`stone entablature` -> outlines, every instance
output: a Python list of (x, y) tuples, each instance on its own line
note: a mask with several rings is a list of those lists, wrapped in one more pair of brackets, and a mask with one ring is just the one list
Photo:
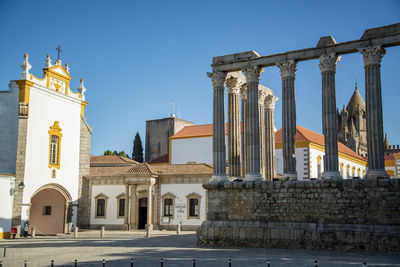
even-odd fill
[(208, 191), (208, 209), (207, 220), (202, 225), (197, 234), (199, 245), (210, 246), (236, 246), (323, 249), (330, 249), (352, 251), (367, 251), (399, 253), (400, 231), (400, 214), (399, 210), (400, 192), (400, 179), (373, 179), (363, 180), (355, 179), (351, 180), (327, 181), (288, 181), (236, 182), (210, 183), (202, 185)]

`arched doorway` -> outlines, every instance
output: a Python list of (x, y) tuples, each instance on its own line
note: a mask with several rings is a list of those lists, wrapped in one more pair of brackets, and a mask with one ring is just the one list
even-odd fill
[(147, 223), (147, 198), (140, 198), (139, 201), (139, 218), (138, 229), (145, 229), (145, 227)]
[(37, 234), (53, 234), (64, 233), (67, 219), (67, 209), (71, 199), (68, 193), (64, 189), (57, 185), (46, 185), (35, 192), (35, 193), (31, 199), (31, 206), (30, 211), (29, 222), (31, 227), (35, 227)]

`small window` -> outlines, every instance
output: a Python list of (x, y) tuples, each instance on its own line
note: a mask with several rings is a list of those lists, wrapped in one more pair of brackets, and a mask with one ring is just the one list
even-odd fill
[(55, 165), (59, 164), (58, 163), (58, 144), (58, 136), (52, 135), (51, 138), (51, 143), (50, 160), (50, 164)]
[(97, 207), (96, 216), (99, 217), (104, 217), (105, 215), (105, 199), (97, 199)]
[(124, 217), (125, 215), (125, 198), (121, 198), (117, 201), (119, 201), (119, 205), (118, 214), (119, 217)]
[(43, 213), (41, 214), (46, 215), (51, 215), (51, 206), (43, 206)]
[(199, 200), (196, 198), (191, 198), (190, 200), (189, 198), (189, 203), (190, 207), (189, 214), (190, 217), (198, 217), (199, 215)]
[(321, 178), (322, 169), (321, 164), (321, 160), (322, 160), (321, 156), (318, 156), (317, 159), (317, 177), (320, 178)]
[(167, 198), (165, 199), (164, 200), (164, 216), (172, 216), (173, 214), (173, 200), (171, 198)]

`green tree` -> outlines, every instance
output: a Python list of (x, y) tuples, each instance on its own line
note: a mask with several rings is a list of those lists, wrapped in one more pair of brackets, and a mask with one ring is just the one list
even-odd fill
[(104, 155), (112, 155), (112, 151), (108, 150), (107, 149), (104, 153)]
[(126, 151), (121, 151), (117, 154), (120, 156), (124, 157), (128, 157), (126, 153), (124, 152)]
[(137, 131), (133, 144), (133, 148), (132, 159), (139, 162), (143, 162), (143, 151), (142, 142), (139, 134)]

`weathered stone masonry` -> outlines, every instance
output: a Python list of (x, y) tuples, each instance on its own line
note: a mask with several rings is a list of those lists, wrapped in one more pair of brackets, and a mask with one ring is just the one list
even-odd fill
[(218, 246), (229, 247), (234, 246), (319, 249), (329, 249), (353, 251), (367, 251), (400, 253), (400, 180), (394, 179), (367, 179), (369, 180), (307, 181), (288, 181), (236, 182), (206, 183), (202, 186), (208, 190), (208, 218), (197, 232), (198, 244), (205, 246)]

